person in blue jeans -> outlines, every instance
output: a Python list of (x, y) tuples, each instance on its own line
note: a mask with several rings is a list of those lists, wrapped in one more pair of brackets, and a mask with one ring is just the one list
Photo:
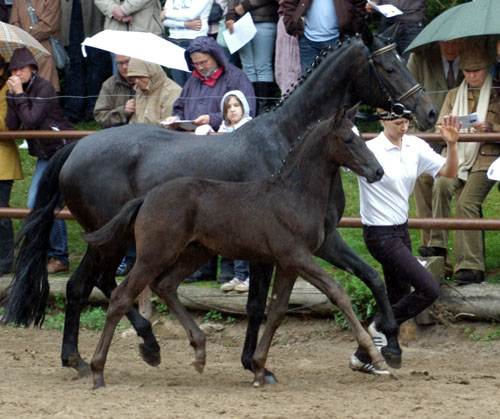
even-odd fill
[(298, 38), (299, 42), (299, 50), (302, 72), (304, 73), (321, 51), (329, 46), (334, 46), (343, 35), (359, 33), (364, 25), (364, 18), (366, 14), (365, 6), (366, 0), (282, 0), (285, 27), (289, 34)]
[[(8, 90), (7, 95), (7, 110), (6, 123), (10, 131), (22, 128), (28, 130), (72, 130), (73, 128), (63, 113), (55, 89), (51, 83), (38, 75), (38, 64), (28, 48), (20, 48), (14, 51), (9, 66), (11, 75), (7, 81)], [(35, 201), (41, 176), (52, 155), (70, 141), (63, 139), (28, 139), (29, 154), (38, 159), (28, 195), (27, 207), (32, 207)], [(51, 231), (49, 257), (47, 268), (49, 274), (64, 273), (68, 272), (69, 266), (66, 228), (64, 220), (56, 220)]]

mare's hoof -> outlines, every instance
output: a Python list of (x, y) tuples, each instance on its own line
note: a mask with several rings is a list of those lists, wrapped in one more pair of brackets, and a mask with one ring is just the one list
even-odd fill
[(79, 377), (81, 378), (89, 376), (91, 372), (90, 364), (84, 361), (81, 357), (77, 356), (70, 356), (65, 362), (63, 359), (63, 366), (66, 367), (74, 368), (77, 372)]
[(204, 363), (196, 362), (198, 361), (193, 361), (192, 364), (198, 373), (202, 374), (203, 373), (205, 364)]
[(148, 364), (152, 366), (158, 366), (161, 362), (161, 355), (159, 349), (160, 348), (153, 349), (149, 349), (151, 348), (145, 345), (146, 344), (141, 343), (139, 346), (140, 353), (143, 360)]
[(396, 351), (392, 349), (391, 349), (387, 346), (386, 346), (381, 349), (381, 352), (384, 358), (388, 365), (392, 368), (398, 369), (401, 368), (402, 364), (402, 351), (400, 350)]

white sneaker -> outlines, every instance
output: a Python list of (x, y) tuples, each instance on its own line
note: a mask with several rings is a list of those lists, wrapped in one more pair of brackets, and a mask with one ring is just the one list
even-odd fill
[(226, 283), (222, 285), (220, 289), (225, 292), (231, 291), (234, 290), (237, 285), (242, 284), (242, 282), (237, 278), (233, 278), (233, 279)]
[(235, 286), (234, 290), (241, 293), (244, 293), (249, 291), (249, 278), (248, 278), (244, 280), (246, 281), (241, 282), (237, 285)]
[(372, 363), (364, 363), (359, 360), (353, 352), (353, 354), (349, 363), (349, 368), (350, 366), (351, 370), (370, 374), (379, 375), (386, 375), (391, 373), (387, 370), (383, 370), (375, 368)]
[(368, 330), (368, 332), (372, 339), (375, 345), (380, 352), (383, 347), (387, 346), (387, 339), (385, 335), (381, 332), (377, 330), (375, 322), (373, 322), (369, 325)]

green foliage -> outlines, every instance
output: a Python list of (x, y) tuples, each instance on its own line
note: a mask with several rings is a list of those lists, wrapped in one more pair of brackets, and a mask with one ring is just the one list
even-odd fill
[(223, 314), (216, 310), (211, 310), (207, 312), (204, 317), (204, 322), (219, 321), (223, 321), (224, 319)]
[(487, 342), (495, 340), (500, 340), (500, 327), (495, 327), (487, 330), (487, 332), (483, 334), (483, 335), (477, 332), (475, 332), (470, 328), (466, 328), (464, 332), (470, 339), (474, 341), (478, 341)]
[(153, 305), (154, 308), (159, 314), (166, 315), (169, 313), (169, 310), (165, 303), (158, 298), (160, 297), (155, 296), (153, 297), (152, 297), (150, 301), (154, 304)]
[(54, 296), (56, 303), (57, 307), (61, 310), (63, 310), (65, 307), (65, 298), (62, 294), (58, 293), (55, 293)]
[(426, 16), (428, 23), (435, 18), (444, 11), (452, 7), (465, 3), (469, 2), (471, 0), (428, 0), (426, 10)]
[[(353, 278), (341, 282), (351, 301), (353, 309), (358, 319), (362, 322), (371, 318), (374, 314), (376, 310), (376, 303), (371, 293), (364, 283), (361, 282), (358, 278), (352, 277)], [(333, 307), (332, 312), (335, 323), (344, 329), (348, 328), (348, 324), (340, 310), (336, 307)]]

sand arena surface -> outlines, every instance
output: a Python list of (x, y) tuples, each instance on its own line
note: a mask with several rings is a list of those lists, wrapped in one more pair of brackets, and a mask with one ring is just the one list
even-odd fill
[[(405, 345), (403, 369), (393, 371), (392, 377), (379, 377), (353, 372), (348, 368), (348, 360), (356, 345), (350, 331), (341, 331), (329, 320), (289, 316), (277, 333), (267, 364), (280, 380), (278, 384), (259, 389), (252, 388), (252, 374), (241, 368), (240, 357), (246, 324), (243, 319), (209, 334), (207, 346), (207, 365), (203, 374), (199, 375), (190, 364), (194, 357), (183, 330), (176, 321), (164, 317), (153, 327), (162, 349), (162, 364), (155, 368), (146, 365), (139, 356), (137, 346), (140, 341), (132, 330), (116, 331), (105, 369), (106, 388), (93, 391), (91, 377), (78, 378), (73, 370), (61, 367), (60, 354), (62, 335), (60, 331), (16, 328), (0, 328), (0, 362), (2, 369), (0, 384), (0, 418), (7, 418), (307, 418), (498, 418), (500, 408), (500, 341), (480, 342), (470, 340), (463, 331), (468, 327), (484, 332), (489, 326), (483, 323), (456, 323), (449, 326), (429, 326), (418, 330), (417, 339)], [(80, 331), (80, 350), (86, 361), (91, 358), (100, 333), (91, 331)]]

